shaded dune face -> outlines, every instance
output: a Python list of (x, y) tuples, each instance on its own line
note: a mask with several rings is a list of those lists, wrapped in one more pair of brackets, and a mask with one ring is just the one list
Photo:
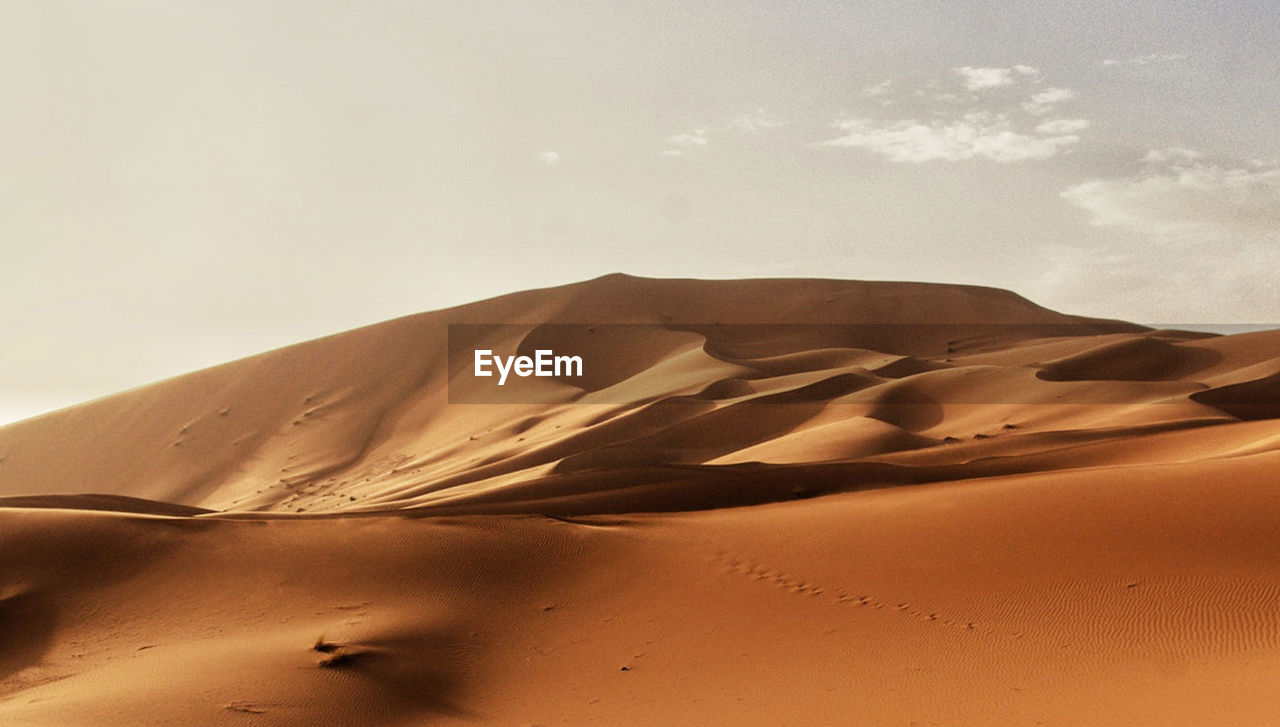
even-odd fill
[(1039, 369), (1038, 376), (1049, 381), (1124, 380), (1131, 381), (1157, 381), (1187, 379), (1221, 361), (1223, 357), (1213, 350), (1183, 346), (1153, 337), (1126, 337), (1121, 340), (1103, 343), (1096, 347), (1046, 364)]
[(52, 640), (56, 626), (56, 607), (42, 598), (40, 594), (11, 583), (0, 598), (0, 638), (6, 646), (0, 657), (0, 679), (5, 679), (35, 664), (39, 663), (47, 646)]
[[(868, 721), (1003, 724), (1070, 715), (1066, 723), (1196, 724), (1222, 703), (1246, 724), (1280, 717), (1249, 690), (1280, 673), (1273, 475), (1280, 453), (1280, 334), (1209, 336), (1059, 314), (1004, 291), (966, 286), (815, 280), (697, 281), (608, 277), (400, 319), (263, 354), (0, 428), (0, 724), (286, 724), (567, 723), (674, 724)], [(520, 379), (504, 390), (469, 375), (475, 348), (526, 355), (545, 349), (582, 353), (586, 375)], [(1137, 692), (1164, 700), (1140, 715), (1131, 708)]]
[(1194, 401), (1212, 406), (1243, 420), (1260, 420), (1280, 418), (1280, 373), (1235, 384), (1225, 385), (1194, 393), (1191, 397)]

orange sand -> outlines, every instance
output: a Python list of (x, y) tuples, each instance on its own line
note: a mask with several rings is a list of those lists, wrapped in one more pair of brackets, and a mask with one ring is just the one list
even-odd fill
[[(1280, 331), (1217, 337), (1059, 315), (1005, 291), (963, 286), (811, 280), (689, 281), (610, 277), (401, 319), (263, 354), (0, 428), (0, 725), (803, 724), (1272, 724), (1280, 721), (1273, 688), (1280, 678)], [(448, 323), (523, 323), (488, 345), (574, 346), (553, 323), (649, 323), (636, 338), (603, 334), (591, 347), (592, 375), (582, 382), (528, 380), (539, 403), (449, 404)], [(796, 324), (897, 324), (850, 339), (839, 326), (778, 327)]]

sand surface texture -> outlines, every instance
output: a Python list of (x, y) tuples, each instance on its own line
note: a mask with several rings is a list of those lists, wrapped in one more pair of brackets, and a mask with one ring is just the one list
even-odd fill
[[(688, 281), (611, 277), (412, 316), (259, 355), (0, 428), (0, 726), (555, 724), (1177, 725), (1280, 724), (1280, 331), (1217, 337), (1060, 315), (1005, 291), (965, 286), (808, 280)], [(490, 403), (464, 403), (485, 395), (462, 358), (479, 345), (490, 349), (581, 348), (588, 367), (582, 378), (528, 379)], [(449, 346), (451, 323), (468, 325), (466, 346)]]

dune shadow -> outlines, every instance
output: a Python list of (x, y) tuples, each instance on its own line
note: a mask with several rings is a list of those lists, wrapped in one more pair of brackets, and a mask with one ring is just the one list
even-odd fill
[(460, 699), (468, 679), (467, 645), (462, 628), (433, 627), (395, 632), (347, 643), (318, 641), (312, 648), (317, 654), (317, 668), (329, 673), (334, 681), (328, 713), (332, 718), (343, 718), (342, 724), (400, 724), (407, 718), (434, 714), (465, 718), (477, 717), (461, 705)]
[(945, 414), (941, 402), (913, 387), (904, 385), (896, 385), (876, 397), (867, 416), (893, 425), (910, 432), (918, 432), (932, 428), (943, 421)]
[(39, 593), (27, 590), (21, 590), (0, 597), (0, 681), (40, 662), (52, 643), (57, 623), (56, 610), (51, 600)]
[(1037, 378), (1050, 382), (1113, 381), (1142, 381), (1146, 382), (1173, 381), (1186, 378), (1220, 363), (1224, 356), (1218, 351), (1183, 346), (1150, 337), (1140, 337), (1117, 342), (1108, 342), (1076, 354), (1045, 363), (1036, 373)]
[(1192, 401), (1214, 407), (1241, 420), (1249, 421), (1280, 418), (1280, 373), (1269, 376), (1235, 384), (1221, 386), (1193, 393), (1189, 397)]

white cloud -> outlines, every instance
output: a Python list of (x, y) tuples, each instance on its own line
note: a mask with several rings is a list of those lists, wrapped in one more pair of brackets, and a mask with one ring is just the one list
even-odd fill
[(785, 126), (787, 122), (768, 117), (763, 109), (757, 109), (754, 113), (740, 115), (731, 120), (730, 127), (735, 130), (748, 133), (755, 133)]
[(708, 129), (704, 127), (690, 132), (682, 133), (673, 135), (667, 138), (668, 143), (678, 148), (685, 148), (685, 149), (707, 145), (709, 140), (707, 135)]
[(1161, 149), (1149, 150), (1144, 157), (1143, 161), (1150, 164), (1171, 164), (1179, 162), (1184, 163), (1191, 162), (1201, 158), (1202, 154), (1194, 150), (1178, 147), (1168, 147)]
[(694, 149), (706, 146), (709, 142), (708, 127), (703, 127), (690, 131), (670, 136), (665, 140), (671, 147), (659, 152), (663, 156), (682, 156)]
[[(1280, 267), (1280, 255), (1273, 245), (1237, 245), (1221, 252), (1204, 246), (1179, 247), (1141, 239), (1112, 245), (1082, 247), (1051, 245), (1042, 253), (1048, 266), (1042, 277), (1027, 283), (1027, 293), (1034, 299), (1056, 309), (1082, 314), (1172, 325), (1229, 321), (1257, 323), (1280, 320), (1280, 304), (1274, 294), (1274, 270)], [(1213, 264), (1205, 264), (1205, 257), (1212, 257)]]
[(971, 91), (975, 91), (1014, 85), (1017, 76), (1035, 75), (1039, 71), (1033, 67), (1019, 64), (1009, 68), (999, 67), (979, 67), (967, 66), (952, 68), (953, 72), (961, 76), (966, 88)]
[(1013, 70), (1009, 68), (975, 67), (966, 66), (952, 69), (954, 72), (962, 76), (965, 86), (970, 90), (978, 90), (1013, 85)]
[(1151, 162), (1166, 161), (1169, 166), (1137, 176), (1117, 179), (1096, 179), (1072, 186), (1063, 192), (1064, 198), (1089, 213), (1094, 226), (1128, 229), (1163, 240), (1184, 243), (1280, 243), (1280, 167), (1230, 168), (1200, 162), (1196, 153), (1187, 149), (1151, 151), (1144, 160)]
[[(958, 67), (950, 69), (970, 92), (945, 90), (944, 79), (931, 79), (915, 92), (911, 102), (922, 115), (909, 118), (883, 119), (869, 113), (852, 114), (833, 123), (843, 134), (821, 145), (864, 149), (898, 163), (984, 159), (999, 162), (1042, 160), (1057, 156), (1080, 141), (1079, 132), (1091, 127), (1088, 119), (1040, 119), (1056, 105), (1076, 95), (1066, 88), (1049, 88), (1036, 91), (1034, 85), (1012, 94), (976, 94), (971, 91), (1018, 85), (1026, 77), (1034, 76), (1031, 82), (1039, 82), (1039, 69), (1025, 64), (1006, 67)], [(863, 90), (860, 95), (867, 98), (877, 98), (892, 88), (889, 80)]]
[[(1061, 196), (1090, 215), (1090, 224), (1124, 234), (1099, 249), (1063, 248), (1043, 282), (1049, 292), (1045, 299), (1088, 313), (1143, 318), (1151, 322), (1264, 321), (1280, 318), (1280, 306), (1274, 294), (1274, 273), (1280, 263), (1280, 163), (1246, 168), (1208, 163), (1198, 151), (1175, 147), (1148, 151), (1143, 172), (1129, 177), (1091, 180), (1066, 189)], [(1090, 305), (1114, 305), (1114, 310), (1089, 310)]]
[(887, 95), (892, 92), (892, 84), (891, 80), (887, 79), (884, 81), (865, 88), (860, 91), (859, 95), (866, 98), (873, 98)]
[(1026, 112), (1037, 115), (1047, 113), (1057, 104), (1075, 98), (1075, 92), (1069, 89), (1057, 87), (1034, 93), (1022, 106)]
[(1034, 135), (1017, 131), (1006, 115), (974, 112), (955, 120), (923, 123), (914, 119), (888, 122), (880, 122), (867, 119), (849, 119), (838, 121), (835, 125), (845, 133), (841, 137), (825, 142), (826, 145), (867, 149), (897, 163), (919, 163), (936, 160), (955, 161), (979, 158), (1005, 163), (1049, 158), (1058, 155), (1065, 148), (1080, 141), (1074, 133)]
[(1149, 54), (1121, 60), (1111, 59), (1105, 59), (1100, 64), (1104, 66), (1112, 66), (1129, 65), (1142, 66), (1154, 64), (1184, 60), (1188, 57), (1184, 54), (1175, 54)]
[(1090, 127), (1091, 123), (1087, 120), (1083, 119), (1056, 119), (1043, 122), (1035, 127), (1038, 133), (1051, 135), (1072, 134), (1082, 131)]
[(561, 157), (559, 153), (555, 151), (544, 151), (537, 154), (537, 158), (544, 164), (549, 165), (555, 164), (560, 161)]

